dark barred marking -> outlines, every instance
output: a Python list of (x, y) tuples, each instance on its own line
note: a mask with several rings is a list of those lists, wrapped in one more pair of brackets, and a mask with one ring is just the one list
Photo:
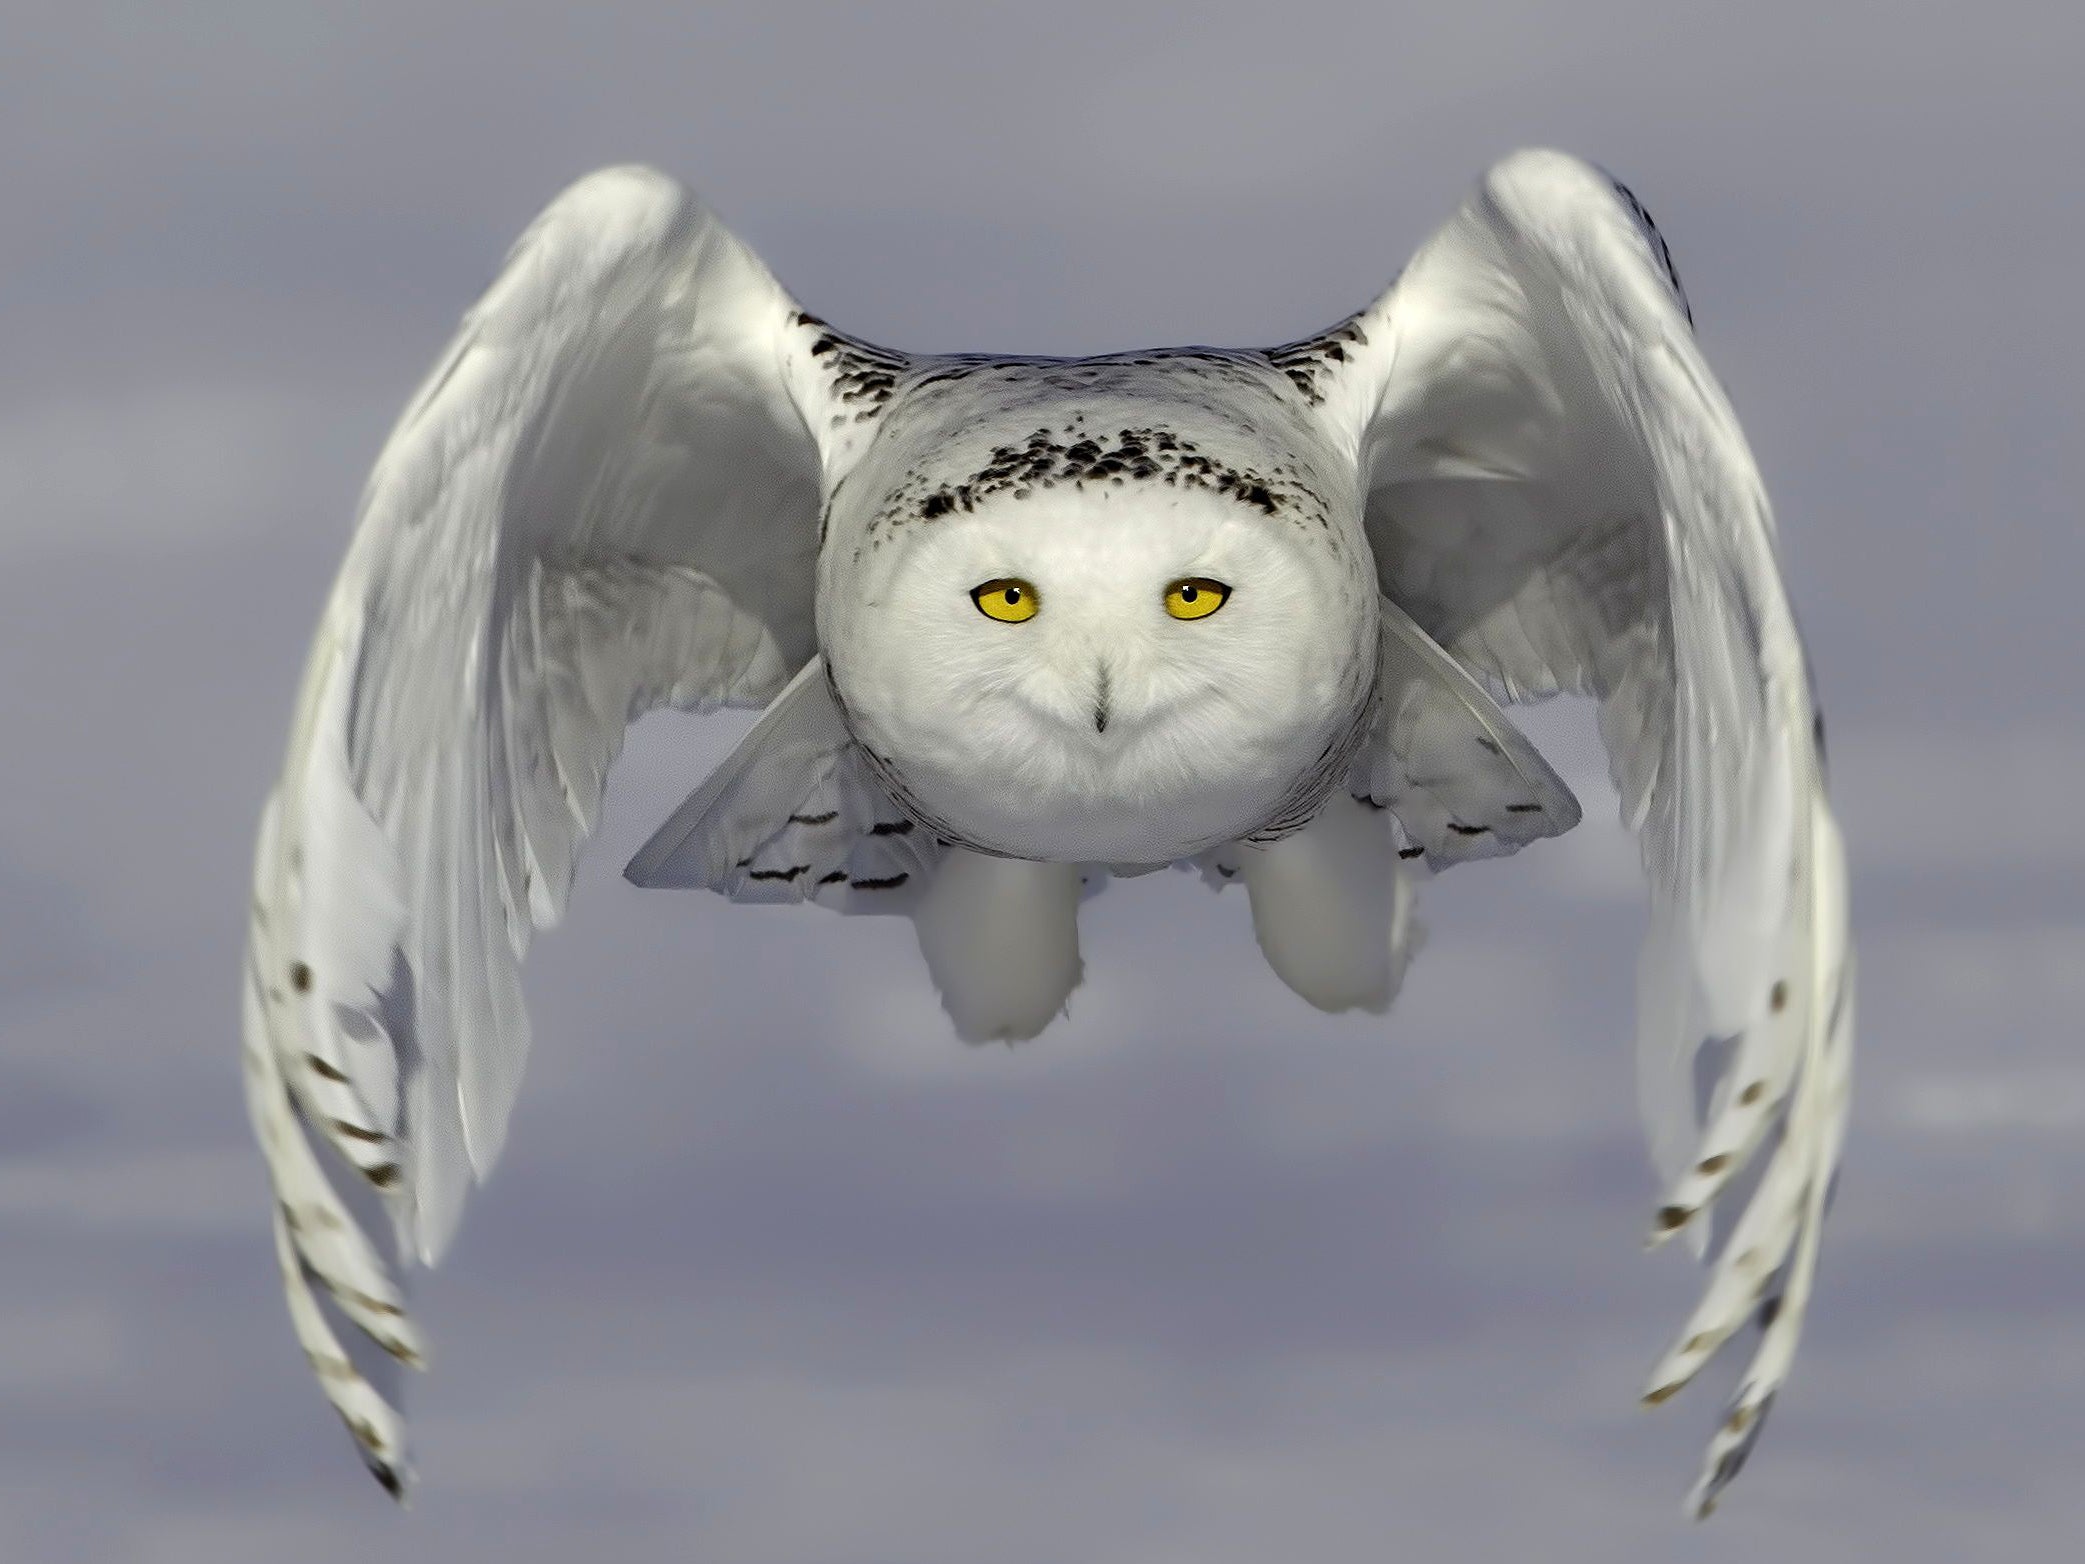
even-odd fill
[(313, 976), (311, 967), (302, 960), (291, 963), (289, 974), (292, 986), (298, 993), (307, 992), (312, 988)]
[[(1713, 1473), (1709, 1477), (1707, 1486), (1712, 1493), (1720, 1490), (1736, 1477), (1749, 1457), (1751, 1444), (1747, 1442), (1733, 1447), (1718, 1462)], [(1714, 1499), (1705, 1499), (1701, 1505), (1702, 1515), (1707, 1515), (1713, 1508)]]
[[(341, 1412), (341, 1416), (353, 1437), (373, 1456), (382, 1444), (382, 1437), (375, 1425), (366, 1419)], [(374, 1469), (380, 1481), (384, 1481), (391, 1468), (379, 1461)], [(396, 1482), (396, 1474), (391, 1474), (387, 1487)]]
[(909, 872), (901, 872), (896, 875), (884, 878), (854, 878), (850, 882), (852, 888), (868, 890), (877, 890), (897, 888), (907, 882), (910, 877)]
[(786, 870), (753, 870), (748, 876), (749, 880), (758, 881), (790, 882), (806, 872), (810, 866), (805, 864), (798, 864)]
[(1609, 176), (1613, 188), (1630, 210), (1652, 251), (1690, 327), (1694, 325), (1690, 304), (1677, 272), (1669, 246), (1648, 211), (1632, 190), (1619, 180)]
[(371, 1184), (381, 1189), (388, 1189), (396, 1185), (400, 1180), (400, 1168), (394, 1163), (386, 1163), (364, 1170), (364, 1175)]
[(1488, 834), (1491, 828), (1483, 825), (1467, 825), (1451, 821), (1446, 824), (1450, 832), (1466, 837), (1474, 837)]
[(306, 1351), (308, 1365), (319, 1378), (338, 1382), (354, 1382), (360, 1380), (360, 1376), (347, 1359), (317, 1352)]
[(818, 814), (793, 814), (788, 817), (790, 823), (807, 826), (816, 826), (826, 824), (837, 818), (837, 810), (829, 810)]
[(1541, 813), (1543, 806), (1533, 803), (1517, 803), (1506, 806), (1509, 813)]
[(980, 500), (1013, 489), (1013, 498), (1025, 498), (1040, 488), (1057, 488), (1057, 484), (1121, 484), (1127, 480), (1163, 481), (1175, 488), (1211, 488), (1269, 515), (1279, 515), (1285, 500), (1310, 493), (1304, 486), (1204, 456), (1194, 443), (1166, 430), (1122, 430), (1120, 434), (1093, 436), (1066, 424), (1062, 436), (1043, 426), (1019, 446), (993, 446), (989, 462), (960, 483), (941, 487), (919, 500), (919, 520), (930, 521), (954, 511), (973, 512)]
[(915, 822), (908, 818), (895, 821), (882, 821), (872, 824), (869, 834), (874, 836), (907, 835), (915, 828)]
[(899, 377), (908, 370), (912, 361), (906, 356), (845, 335), (809, 312), (799, 311), (793, 320), (797, 326), (817, 334), (807, 350), (829, 377), (830, 388), (837, 401), (855, 408), (855, 421), (876, 416), (888, 401)]
[(1366, 346), (1369, 340), (1357, 313), (1317, 336), (1302, 339), (1267, 350), (1265, 356), (1272, 365), (1281, 371), (1312, 406), (1320, 405), (1326, 400), (1318, 381), (1331, 364), (1347, 362), (1347, 345)]
[(1416, 845), (1400, 849), (1398, 853), (1399, 858), (1408, 860), (1422, 856), (1425, 851), (1425, 847)]
[(1664, 1232), (1675, 1231), (1689, 1220), (1693, 1213), (1689, 1208), (1669, 1205), (1659, 1209), (1656, 1215), (1656, 1224), (1659, 1231)]
[(372, 1130), (345, 1120), (336, 1118), (327, 1120), (330, 1127), (335, 1133), (369, 1144), (381, 1144), (387, 1141), (389, 1137), (379, 1131)]
[[(313, 1277), (330, 1293), (347, 1305), (357, 1307), (378, 1315), (393, 1318), (405, 1318), (405, 1309), (354, 1287), (314, 1267), (310, 1269)], [(388, 1350), (398, 1350), (378, 1337), (380, 1345), (385, 1345)]]
[(835, 884), (848, 879), (848, 873), (844, 868), (832, 871), (821, 877), (817, 884), (822, 886)]
[(323, 1078), (339, 1084), (350, 1084), (350, 1077), (327, 1060), (314, 1053), (306, 1052), (305, 1059), (308, 1067)]

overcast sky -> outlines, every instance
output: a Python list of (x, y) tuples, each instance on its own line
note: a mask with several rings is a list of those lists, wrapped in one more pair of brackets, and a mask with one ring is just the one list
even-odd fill
[[(2085, 25), (2061, 5), (1052, 5), (100, 6), (12, 0), (0, 41), (0, 534), (0, 1557), (13, 1561), (714, 1560), (748, 1564), (1241, 1564), (1302, 1559), (2037, 1559), (2085, 1537), (2085, 874), (2080, 379)], [(1655, 1193), (1637, 1140), (1629, 1050), (1640, 893), (1579, 712), (1532, 722), (1589, 806), (1572, 838), (1448, 875), (1426, 898), (1433, 938), (1388, 1022), (1312, 1013), (1256, 957), (1243, 901), (1169, 874), (1114, 887), (1083, 914), (1088, 976), (1067, 1020), (1021, 1050), (964, 1050), (943, 1021), (903, 923), (634, 892), (615, 871), (740, 728), (655, 718), (636, 734), (566, 923), (529, 969), (538, 1048), (505, 1162), (419, 1297), (436, 1363), (411, 1400), (424, 1485), (403, 1517), (369, 1484), (291, 1344), (266, 1237), (266, 1192), (238, 1098), (235, 988), (254, 814), (281, 755), (293, 683), (364, 473), (401, 401), (534, 210), (599, 163), (648, 160), (699, 188), (812, 310), (896, 347), (1049, 351), (1288, 340), (1368, 301), (1498, 154), (1537, 141), (1606, 163), (1655, 211), (1777, 501), (1791, 583), (1831, 713), (1836, 795), (1852, 849), (1861, 990), (1856, 1119), (1811, 1334), (1754, 1464), (1705, 1528), (1679, 1510), (1729, 1374), (1648, 1415), (1634, 1393), (1695, 1294), (1684, 1260), (1637, 1250)]]

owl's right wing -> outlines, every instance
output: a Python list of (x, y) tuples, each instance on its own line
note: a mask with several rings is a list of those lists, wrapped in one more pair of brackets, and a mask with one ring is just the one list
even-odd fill
[(276, 1246), (298, 1340), (373, 1471), (395, 1494), (408, 1482), (399, 1414), (348, 1359), (318, 1294), (399, 1360), (417, 1364), (421, 1344), (394, 1278), (321, 1166), (316, 1137), (380, 1195), (404, 1254), (431, 1264), (453, 1233), (465, 1195), (496, 1159), (529, 1046), (518, 968), (534, 930), (556, 922), (627, 724), (650, 708), (764, 704), (814, 655), (813, 594), (823, 493), (862, 442), (903, 360), (841, 337), (798, 309), (752, 253), (671, 180), (643, 168), (616, 168), (580, 180), (534, 221), (415, 397), (376, 462), (298, 694), (285, 766), (261, 816), (243, 993), (247, 1099), (274, 1189)]

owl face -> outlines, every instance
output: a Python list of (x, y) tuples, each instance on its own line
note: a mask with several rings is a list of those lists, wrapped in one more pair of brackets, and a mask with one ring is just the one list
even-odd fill
[(1261, 489), (1241, 496), (1237, 484), (1170, 484), (1149, 479), (1007, 489), (925, 517), (887, 510), (869, 545), (834, 563), (820, 596), (821, 640), (851, 727), (889, 782), (925, 816), (970, 843), (1026, 859), (1164, 863), (1260, 828), (1359, 718), (1373, 685), (1377, 612), (1374, 570), (1355, 517), (1320, 516)]

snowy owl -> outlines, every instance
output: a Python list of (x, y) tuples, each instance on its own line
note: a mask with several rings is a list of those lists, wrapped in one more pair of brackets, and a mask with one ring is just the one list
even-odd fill
[[(1259, 947), (1284, 983), (1321, 1009), (1385, 1008), (1411, 955), (1417, 878), (1571, 829), (1579, 805), (1498, 703), (1590, 693), (1650, 887), (1637, 1064), (1653, 1148), (1667, 1181), (1650, 1238), (1685, 1235), (1712, 1264), (1703, 1300), (1650, 1373), (1645, 1399), (1663, 1401), (1751, 1320), (1763, 1329), (1689, 1502), (1703, 1514), (1746, 1457), (1794, 1355), (1846, 1116), (1852, 1011), (1843, 850), (1825, 795), (1822, 725), (1781, 578), (1769, 503), (1734, 415), (1701, 355), (1666, 243), (1625, 186), (1563, 153), (1529, 150), (1502, 160), (1376, 302), (1319, 335), (1269, 350), (1165, 349), (1072, 359), (900, 354), (861, 342), (798, 307), (748, 249), (668, 177), (630, 166), (585, 177), (535, 220), (408, 406), (375, 465), (296, 700), (286, 761), (261, 820), (243, 994), (245, 1088), (274, 1191), (274, 1235), (296, 1337), (371, 1469), (397, 1495), (410, 1480), (396, 1400), (346, 1350), (343, 1321), (410, 1366), (422, 1345), (391, 1269), (320, 1158), (384, 1210), (402, 1255), (432, 1264), (499, 1152), (530, 1041), (517, 970), (534, 931), (556, 922), (627, 724), (651, 708), (764, 707), (750, 733), (629, 864), (631, 881), (912, 917), (928, 973), (963, 1038), (1030, 1038), (1062, 1010), (1080, 978), (1076, 909), (1109, 875), (1176, 863), (1245, 886)], [(1749, 1199), (1711, 1238), (1715, 1202), (1752, 1163)]]

